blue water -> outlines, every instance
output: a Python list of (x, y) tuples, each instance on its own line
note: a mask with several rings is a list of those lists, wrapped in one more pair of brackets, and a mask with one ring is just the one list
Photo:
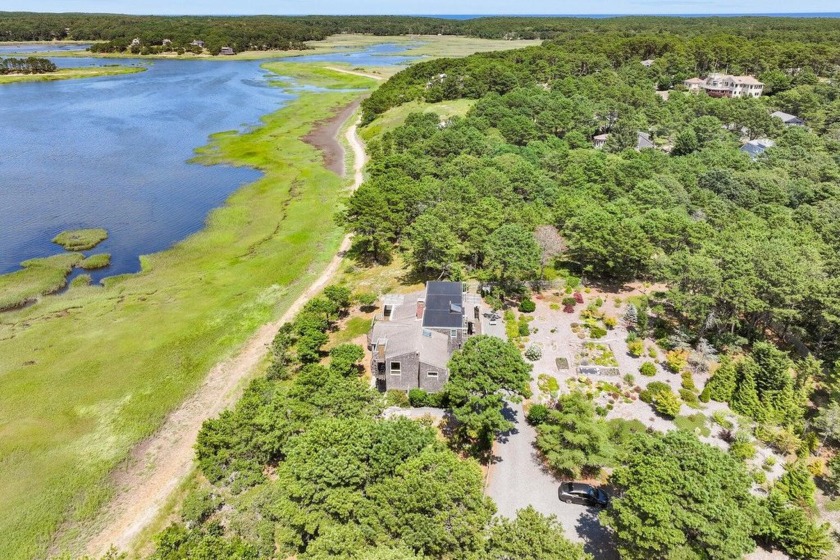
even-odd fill
[[(270, 75), (260, 68), (261, 61), (214, 60), (171, 60), (55, 58), (53, 62), (62, 67), (110, 64), (140, 64), (148, 67), (146, 72), (121, 76), (51, 82), (0, 85), (0, 274), (16, 270), (22, 260), (62, 253), (50, 240), (63, 229), (105, 227), (110, 237), (91, 252), (109, 252), (113, 257), (111, 267), (91, 273), (95, 281), (110, 275), (139, 271), (139, 256), (159, 251), (201, 229), (210, 210), (221, 205), (234, 190), (261, 177), (254, 169), (189, 164), (195, 149), (207, 143), (209, 134), (227, 130), (243, 130), (259, 123), (259, 117), (276, 110), (295, 97), (296, 91), (267, 86)], [(286, 60), (316, 60), (378, 65), (405, 63), (410, 59), (396, 55), (402, 47), (378, 45), (364, 51), (301, 57)]]
[(45, 44), (10, 44), (0, 45), (0, 56), (5, 57), (13, 54), (20, 55), (27, 55), (32, 53), (48, 51), (53, 52), (62, 52), (81, 51), (86, 50), (89, 45), (79, 44)]

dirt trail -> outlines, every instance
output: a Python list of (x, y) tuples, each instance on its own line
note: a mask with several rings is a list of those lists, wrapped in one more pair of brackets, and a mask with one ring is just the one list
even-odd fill
[(359, 71), (355, 71), (336, 67), (326, 67), (330, 70), (342, 73), (364, 77), (373, 79), (381, 81), (385, 79), (384, 77), (369, 73)]
[[(86, 553), (99, 557), (113, 545), (119, 550), (127, 550), (140, 533), (156, 518), (172, 493), (190, 473), (193, 467), (194, 453), (193, 446), (202, 423), (235, 403), (243, 389), (241, 382), (249, 376), (262, 359), (279, 327), (293, 318), (311, 298), (315, 296), (328, 284), (339, 269), (343, 258), (350, 247), (350, 236), (345, 236), (338, 253), (323, 272), (289, 308), (278, 321), (264, 325), (244, 346), (238, 354), (214, 367), (194, 394), (168, 416), (156, 434), (136, 447), (128, 460), (114, 475), (116, 494), (102, 516), (107, 522), (85, 545)], [(366, 157), (365, 149), (357, 133), (358, 122), (348, 128), (345, 136), (353, 152), (353, 191), (361, 185)], [(358, 104), (353, 104), (353, 112), (341, 111), (335, 120), (339, 122), (332, 130), (332, 149), (343, 151), (337, 137), (341, 127), (353, 115)]]

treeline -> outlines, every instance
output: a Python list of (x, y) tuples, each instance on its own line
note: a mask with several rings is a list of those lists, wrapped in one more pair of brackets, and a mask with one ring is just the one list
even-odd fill
[(58, 69), (54, 63), (47, 59), (34, 57), (26, 58), (0, 58), (0, 75), (5, 74), (41, 74), (54, 72)]
[[(375, 92), (363, 105), (365, 123), (392, 107), (417, 98), (432, 102), (448, 99), (468, 98), (477, 99), (490, 92), (505, 93), (517, 87), (544, 86), (629, 66), (632, 71), (643, 60), (653, 60), (651, 66), (634, 73), (651, 87), (662, 90), (680, 86), (685, 79), (714, 72), (755, 75), (766, 84), (765, 94), (775, 94), (797, 85), (821, 83), (820, 78), (834, 77), (840, 68), (840, 26), (840, 20), (826, 20), (821, 23), (825, 35), (802, 34), (783, 40), (776, 38), (787, 34), (770, 30), (747, 38), (736, 34), (680, 35), (674, 30), (657, 34), (618, 32), (592, 33), (585, 31), (563, 40), (552, 40), (540, 47), (479, 54), (460, 59), (441, 59), (415, 64), (395, 76)], [(677, 31), (682, 20), (675, 20)]]
[[(767, 59), (767, 48), (789, 59), (782, 67), (796, 68), (805, 65), (797, 61), (836, 53), (840, 38), (840, 24), (834, 19), (749, 17), (717, 18), (622, 17), (601, 19), (567, 18), (494, 17), (463, 20), (398, 16), (241, 16), (237, 17), (183, 16), (137, 16), (102, 14), (48, 14), (0, 12), (0, 41), (41, 41), (60, 40), (103, 41), (108, 44), (96, 48), (107, 52), (127, 49), (136, 37), (149, 53), (164, 47), (189, 50), (191, 41), (202, 40), (214, 55), (225, 45), (237, 50), (302, 49), (306, 41), (321, 40), (333, 34), (356, 33), (379, 35), (456, 35), (495, 39), (551, 39), (561, 45), (578, 44), (567, 48), (582, 53), (603, 53), (613, 61), (636, 56), (647, 58), (673, 53), (678, 57), (697, 53), (702, 65), (725, 65), (724, 59), (738, 59), (747, 68), (756, 57)], [(681, 43), (687, 44), (688, 52), (682, 53)]]

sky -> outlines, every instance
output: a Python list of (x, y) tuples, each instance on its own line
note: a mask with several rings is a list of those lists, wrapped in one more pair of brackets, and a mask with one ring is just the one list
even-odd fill
[(391, 15), (414, 14), (671, 14), (713, 14), (834, 12), (840, 8), (837, 0), (801, 0), (795, 3), (788, 0), (589, 0), (585, 2), (561, 0), (530, 0), (526, 2), (513, 2), (506, 0), (233, 0), (1, 0), (0, 11), (81, 12), (142, 14), (190, 14), (239, 15), (262, 14), (293, 15), (311, 14), (354, 15), (382, 14)]

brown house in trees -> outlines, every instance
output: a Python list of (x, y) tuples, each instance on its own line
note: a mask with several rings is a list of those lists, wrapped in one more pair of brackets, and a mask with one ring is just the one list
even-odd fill
[(468, 336), (474, 333), (479, 308), (465, 309), (464, 285), (460, 282), (428, 282), (425, 291), (407, 295), (387, 295), (383, 300), (383, 313), (376, 318), (368, 337), (368, 346), (372, 353), (371, 370), (379, 390), (407, 390), (418, 388), (431, 392), (440, 391), (448, 379), (448, 362), (453, 352), (461, 347)]

